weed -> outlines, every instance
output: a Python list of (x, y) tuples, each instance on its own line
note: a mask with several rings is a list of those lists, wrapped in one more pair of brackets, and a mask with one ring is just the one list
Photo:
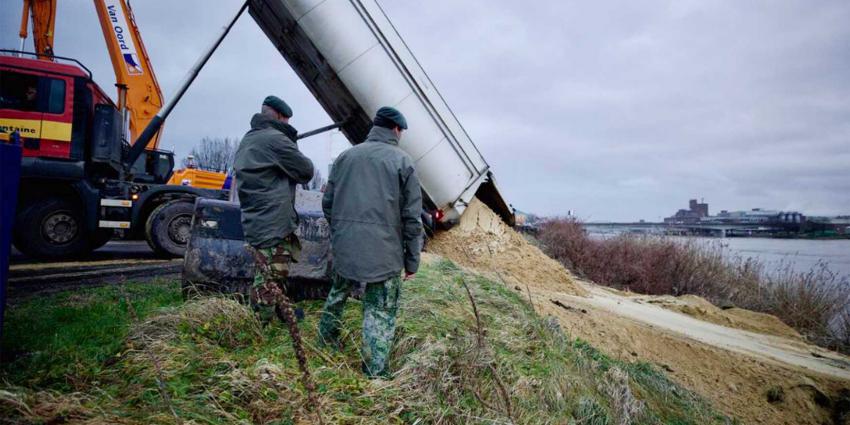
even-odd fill
[(766, 398), (768, 402), (774, 404), (783, 402), (785, 399), (785, 394), (783, 388), (776, 386), (769, 388), (766, 392)]

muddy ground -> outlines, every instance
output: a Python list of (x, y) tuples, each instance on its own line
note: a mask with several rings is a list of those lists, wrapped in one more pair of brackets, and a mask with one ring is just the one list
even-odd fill
[(114, 284), (130, 278), (136, 281), (158, 278), (177, 278), (182, 268), (182, 259), (158, 259), (144, 241), (111, 241), (84, 260), (75, 261), (47, 262), (30, 259), (16, 251), (12, 252), (7, 292), (9, 302), (14, 303), (31, 296), (86, 286), (98, 286)]

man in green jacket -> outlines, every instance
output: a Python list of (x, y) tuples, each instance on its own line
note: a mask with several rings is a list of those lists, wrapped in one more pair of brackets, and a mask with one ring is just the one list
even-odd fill
[(400, 291), (402, 270), (407, 281), (417, 272), (420, 258), (422, 227), (421, 218), (422, 202), (420, 185), (411, 157), (397, 146), (403, 132), (408, 127), (403, 115), (393, 108), (385, 107), (378, 110), (371, 130), (365, 141), (341, 154), (334, 162), (323, 199), (323, 212), (330, 225), (334, 273), (332, 288), (326, 301), (320, 322), (319, 336), (321, 344), (338, 346), (339, 328), (344, 305), (352, 289), (362, 282), (366, 284), (363, 296), (363, 342), (361, 350), (364, 372), (371, 377), (389, 377), (388, 360), (394, 334)]
[(256, 274), (250, 296), (252, 305), (260, 314), (263, 321), (268, 321), (273, 317), (274, 309), (282, 296), (291, 261), (296, 261), (300, 253), (300, 242), (293, 232), (297, 229), (298, 219), (294, 206), (296, 184), (308, 182), (312, 178), (314, 170), (312, 162), (300, 152), (296, 143), (298, 131), (287, 123), (293, 111), (282, 99), (269, 95), (263, 102), (261, 113), (254, 115), (251, 120), (251, 128), (243, 138), (236, 152), (234, 164), (236, 188), (241, 206), (243, 230), (246, 242), (252, 247), (256, 263)]

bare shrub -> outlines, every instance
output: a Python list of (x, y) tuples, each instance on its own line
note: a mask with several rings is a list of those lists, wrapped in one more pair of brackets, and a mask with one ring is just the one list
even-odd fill
[(834, 349), (847, 350), (849, 341), (846, 329), (850, 296), (847, 281), (828, 269), (825, 263), (821, 262), (808, 272), (795, 272), (788, 264), (777, 273), (768, 276), (761, 282), (763, 289), (757, 298), (749, 299), (755, 303), (748, 308), (767, 312), (780, 317), (784, 322), (812, 338), (816, 342)]
[(704, 245), (691, 242), (681, 242), (661, 237), (625, 235), (604, 239), (589, 238), (580, 221), (570, 218), (548, 220), (541, 225), (537, 236), (547, 254), (559, 261), (576, 274), (599, 284), (651, 295), (699, 295), (718, 305), (732, 304), (750, 310), (772, 314), (819, 345), (847, 352), (850, 348), (850, 282), (837, 276), (823, 262), (808, 272), (795, 272), (787, 263), (775, 273), (768, 273), (762, 263), (755, 259), (727, 255), (719, 245)]
[[(239, 145), (239, 139), (224, 137), (203, 137), (198, 145), (192, 148), (190, 155), (193, 157), (194, 166), (203, 170), (218, 172), (229, 172), (233, 165), (236, 151)], [(183, 159), (183, 166), (187, 168), (190, 164), (189, 158)]]
[(830, 324), (834, 329), (835, 339), (834, 343), (839, 345), (836, 349), (843, 352), (850, 352), (850, 311), (845, 310)]

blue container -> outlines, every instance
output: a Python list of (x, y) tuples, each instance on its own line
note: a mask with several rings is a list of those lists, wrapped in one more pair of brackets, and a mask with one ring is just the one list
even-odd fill
[(9, 143), (0, 142), (0, 338), (2, 338), (3, 330), (3, 320), (5, 313), (7, 278), (8, 280), (9, 259), (11, 252), (11, 234), (14, 221), (20, 177), (22, 151), (19, 138), (17, 133), (13, 133)]

